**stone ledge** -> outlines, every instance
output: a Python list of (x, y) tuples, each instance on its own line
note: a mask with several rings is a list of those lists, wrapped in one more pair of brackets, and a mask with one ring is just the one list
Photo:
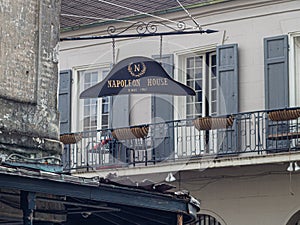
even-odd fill
[(31, 135), (15, 132), (8, 132), (0, 131), (0, 149), (2, 153), (7, 154), (15, 153), (26, 154), (34, 154), (39, 156), (50, 155), (55, 155), (62, 154), (63, 146), (63, 145), (60, 141), (52, 139), (34, 136), (35, 135)]

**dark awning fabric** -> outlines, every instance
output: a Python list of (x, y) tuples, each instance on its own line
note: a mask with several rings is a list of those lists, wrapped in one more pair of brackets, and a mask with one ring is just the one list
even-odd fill
[(186, 95), (195, 95), (195, 91), (189, 87), (172, 79), (163, 68), (160, 63), (150, 58), (138, 56), (139, 57), (131, 57), (123, 60), (116, 64), (112, 69), (104, 80), (97, 84), (87, 89), (80, 94), (80, 99), (89, 98), (95, 98), (99, 97), (127, 94), (163, 94), (183, 96)]

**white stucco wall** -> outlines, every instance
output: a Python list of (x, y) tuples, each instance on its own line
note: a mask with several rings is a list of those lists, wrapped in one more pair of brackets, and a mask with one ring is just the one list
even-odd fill
[[(254, 0), (249, 1), (235, 0), (191, 10), (192, 14), (204, 29), (217, 29), (219, 33), (198, 35), (173, 36), (163, 37), (163, 54), (175, 54), (175, 68), (179, 66), (178, 60), (180, 55), (196, 50), (205, 50), (215, 45), (238, 43), (239, 49), (239, 99), (240, 111), (249, 111), (265, 109), (264, 90), (264, 55), (263, 38), (281, 35), (287, 35), (291, 33), (300, 31), (300, 1), (276, 0), (272, 1), (266, 0), (262, 1)], [(266, 166), (231, 166), (227, 168), (218, 168), (202, 171), (194, 169), (176, 174), (177, 180), (174, 184), (180, 189), (187, 189), (202, 202), (202, 213), (209, 213), (223, 220), (222, 225), (284, 225), (292, 215), (300, 209), (300, 173), (294, 171), (291, 175), (285, 171), (288, 163), (278, 163)], [(110, 40), (95, 40), (91, 41), (60, 42), (60, 66), (61, 70), (96, 64), (110, 64), (112, 60), (112, 44)], [(159, 54), (159, 37), (153, 37), (130, 40), (116, 40), (116, 52), (118, 61), (134, 55), (150, 56)], [(144, 98), (140, 96), (131, 101), (133, 113), (145, 117), (147, 121), (151, 117), (149, 106)], [(140, 178), (147, 178), (162, 181), (166, 174), (151, 174), (150, 172), (146, 175), (140, 175)], [(182, 17), (187, 18), (184, 13), (178, 13), (171, 15), (173, 20), (180, 21)], [(141, 117), (132, 116), (132, 120), (137, 123), (142, 123)], [(88, 33), (97, 32), (96, 28), (84, 30)], [(74, 34), (83, 34), (82, 31), (74, 31)], [(193, 25), (190, 20), (185, 19), (188, 24)], [(137, 102), (143, 105), (136, 107)], [(61, 36), (71, 35), (66, 33)], [(165, 167), (165, 173), (169, 168)]]
[[(273, 164), (245, 166), (222, 168), (183, 171), (179, 172), (173, 171), (176, 181), (169, 184), (176, 186), (176, 190), (188, 190), (191, 195), (200, 201), (201, 207), (200, 214), (207, 214), (214, 217), (223, 225), (286, 225), (289, 220), (294, 214), (300, 210), (300, 175), (299, 171), (290, 173), (286, 170), (289, 164), (287, 161), (286, 163), (277, 163)], [(147, 179), (157, 182), (164, 182), (167, 173), (152, 173), (129, 177), (135, 181), (140, 181)]]
[[(225, 223), (221, 224), (240, 225), (282, 225), (286, 224), (292, 215), (300, 209), (300, 176), (298, 172), (292, 172), (291, 175), (286, 170), (288, 164), (278, 164), (276, 165), (245, 167), (240, 167), (207, 171), (196, 171), (188, 173), (181, 173), (180, 177), (182, 178), (180, 186), (184, 189), (189, 190), (191, 194), (201, 200), (202, 213), (208, 213), (212, 215), (218, 215)], [(175, 185), (178, 187), (178, 183)]]
[[(248, 111), (264, 109), (264, 76), (263, 39), (266, 37), (281, 35), (300, 30), (300, 23), (295, 22), (300, 18), (300, 1), (247, 1), (246, 5), (244, 1), (233, 1), (226, 3), (218, 4), (192, 10), (191, 12), (204, 29), (215, 29), (220, 31), (217, 33), (200, 35), (200, 34), (172, 36), (167, 36), (163, 37), (163, 54), (175, 54), (175, 59), (183, 53), (191, 51), (194, 49), (205, 49), (212, 46), (224, 44), (238, 43), (239, 49), (239, 99), (240, 111)], [(86, 66), (95, 64), (112, 63), (112, 44), (110, 39), (104, 40), (80, 41), (71, 42), (65, 41), (60, 43), (60, 69), (62, 70), (75, 68), (79, 66)], [(159, 54), (159, 37), (149, 37), (126, 40), (122, 39), (116, 39), (116, 51), (117, 61), (132, 56), (140, 55), (149, 57)], [(181, 13), (177, 13), (172, 16), (175, 21), (184, 15)], [(185, 21), (188, 25), (192, 25), (190, 20)], [(70, 35), (70, 33), (62, 34), (62, 36), (66, 35)], [(175, 69), (179, 67), (175, 64)], [(88, 33), (93, 30), (87, 30)]]

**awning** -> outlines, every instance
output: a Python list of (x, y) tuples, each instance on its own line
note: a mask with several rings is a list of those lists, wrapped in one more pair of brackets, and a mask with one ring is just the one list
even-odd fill
[(172, 79), (163, 68), (160, 63), (150, 58), (140, 56), (136, 57), (131, 57), (123, 60), (116, 64), (112, 69), (104, 80), (97, 84), (87, 89), (80, 94), (80, 99), (89, 98), (95, 98), (99, 97), (127, 94), (148, 94), (152, 93), (156, 94), (181, 95), (195, 95), (195, 91), (189, 87)]
[[(119, 225), (125, 224), (140, 225), (162, 225), (183, 224), (191, 222), (196, 219), (196, 214), (199, 209), (199, 205), (195, 204), (192, 197), (188, 195), (183, 195), (179, 196), (174, 193), (159, 192), (156, 190), (166, 190), (164, 186), (153, 188), (155, 184), (149, 183), (139, 187), (128, 184), (119, 184), (103, 178), (83, 178), (62, 174), (44, 172), (36, 170), (29, 170), (24, 168), (0, 166), (0, 189), (1, 204), (0, 222), (17, 224), (30, 224), (28, 218), (33, 214), (33, 224), (48, 222), (62, 223), (66, 225), (71, 225), (87, 224), (92, 225), (97, 224), (106, 225), (110, 224)], [(23, 213), (27, 216), (23, 218)]]

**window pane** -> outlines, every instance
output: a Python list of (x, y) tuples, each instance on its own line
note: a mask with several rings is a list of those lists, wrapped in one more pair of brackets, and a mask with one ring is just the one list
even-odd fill
[(202, 104), (200, 103), (196, 103), (195, 106), (195, 111), (196, 109), (195, 114), (198, 115), (202, 114)]
[(108, 123), (108, 115), (103, 115), (102, 118), (102, 128), (103, 126), (103, 125), (107, 125)]
[(199, 91), (202, 90), (202, 86), (200, 85), (202, 85), (200, 80), (199, 80), (195, 82), (195, 91)]
[(212, 70), (212, 77), (216, 77), (216, 67), (214, 67), (210, 70)]
[(190, 88), (194, 89), (194, 81), (192, 80), (188, 80), (187, 82), (187, 86), (192, 87)]
[(187, 96), (187, 103), (193, 103), (195, 101), (195, 97), (193, 96)]
[(105, 70), (103, 71), (102, 72), (102, 79), (104, 79), (107, 75), (109, 72), (109, 70)]
[(93, 83), (93, 84), (98, 82), (98, 74), (99, 73), (95, 72), (93, 74), (92, 72), (91, 79), (91, 83)]
[(217, 85), (217, 83), (216, 79), (213, 79), (211, 85), (212, 83), (212, 89), (216, 89)]
[(217, 96), (216, 91), (217, 90), (212, 90), (211, 93), (211, 99), (212, 101), (216, 100), (216, 94)]
[(89, 127), (90, 125), (90, 117), (86, 117), (85, 119), (84, 117), (84, 127)]
[(102, 104), (102, 114), (107, 113), (108, 113), (109, 110), (108, 107), (109, 109), (108, 105), (109, 104)]
[(103, 97), (102, 100), (103, 105), (104, 103), (108, 103), (108, 97)]
[(213, 67), (214, 66), (216, 65), (216, 55), (212, 55), (211, 57), (212, 61), (211, 63)]
[(90, 104), (93, 105), (97, 105), (97, 99), (95, 98), (91, 99), (90, 100)]
[(91, 116), (96, 116), (97, 114), (97, 106), (93, 105), (95, 106), (91, 106), (90, 108), (91, 112), (90, 111)]
[(84, 115), (85, 117), (90, 115), (90, 106), (84, 106)]
[(187, 104), (187, 114), (193, 114), (193, 103), (191, 104)]
[(91, 117), (91, 126), (97, 126), (97, 118), (98, 117), (95, 116)]
[(84, 99), (84, 104), (85, 106), (90, 104), (90, 99)]
[(195, 79), (201, 79), (202, 77), (202, 68), (197, 68), (199, 69), (195, 69)]
[(90, 83), (91, 81), (91, 74), (89, 73), (84, 73), (84, 83)]
[(194, 66), (194, 57), (189, 57), (191, 58), (187, 58), (187, 68), (193, 68)]
[(202, 56), (198, 56), (196, 57), (195, 58), (195, 67), (202, 67)]
[(200, 92), (196, 92), (196, 101), (198, 102), (202, 102), (202, 91), (198, 91)]
[(194, 70), (192, 69), (187, 69), (187, 80), (195, 79), (194, 78)]
[(215, 115), (217, 111), (217, 102), (211, 102), (211, 114)]

